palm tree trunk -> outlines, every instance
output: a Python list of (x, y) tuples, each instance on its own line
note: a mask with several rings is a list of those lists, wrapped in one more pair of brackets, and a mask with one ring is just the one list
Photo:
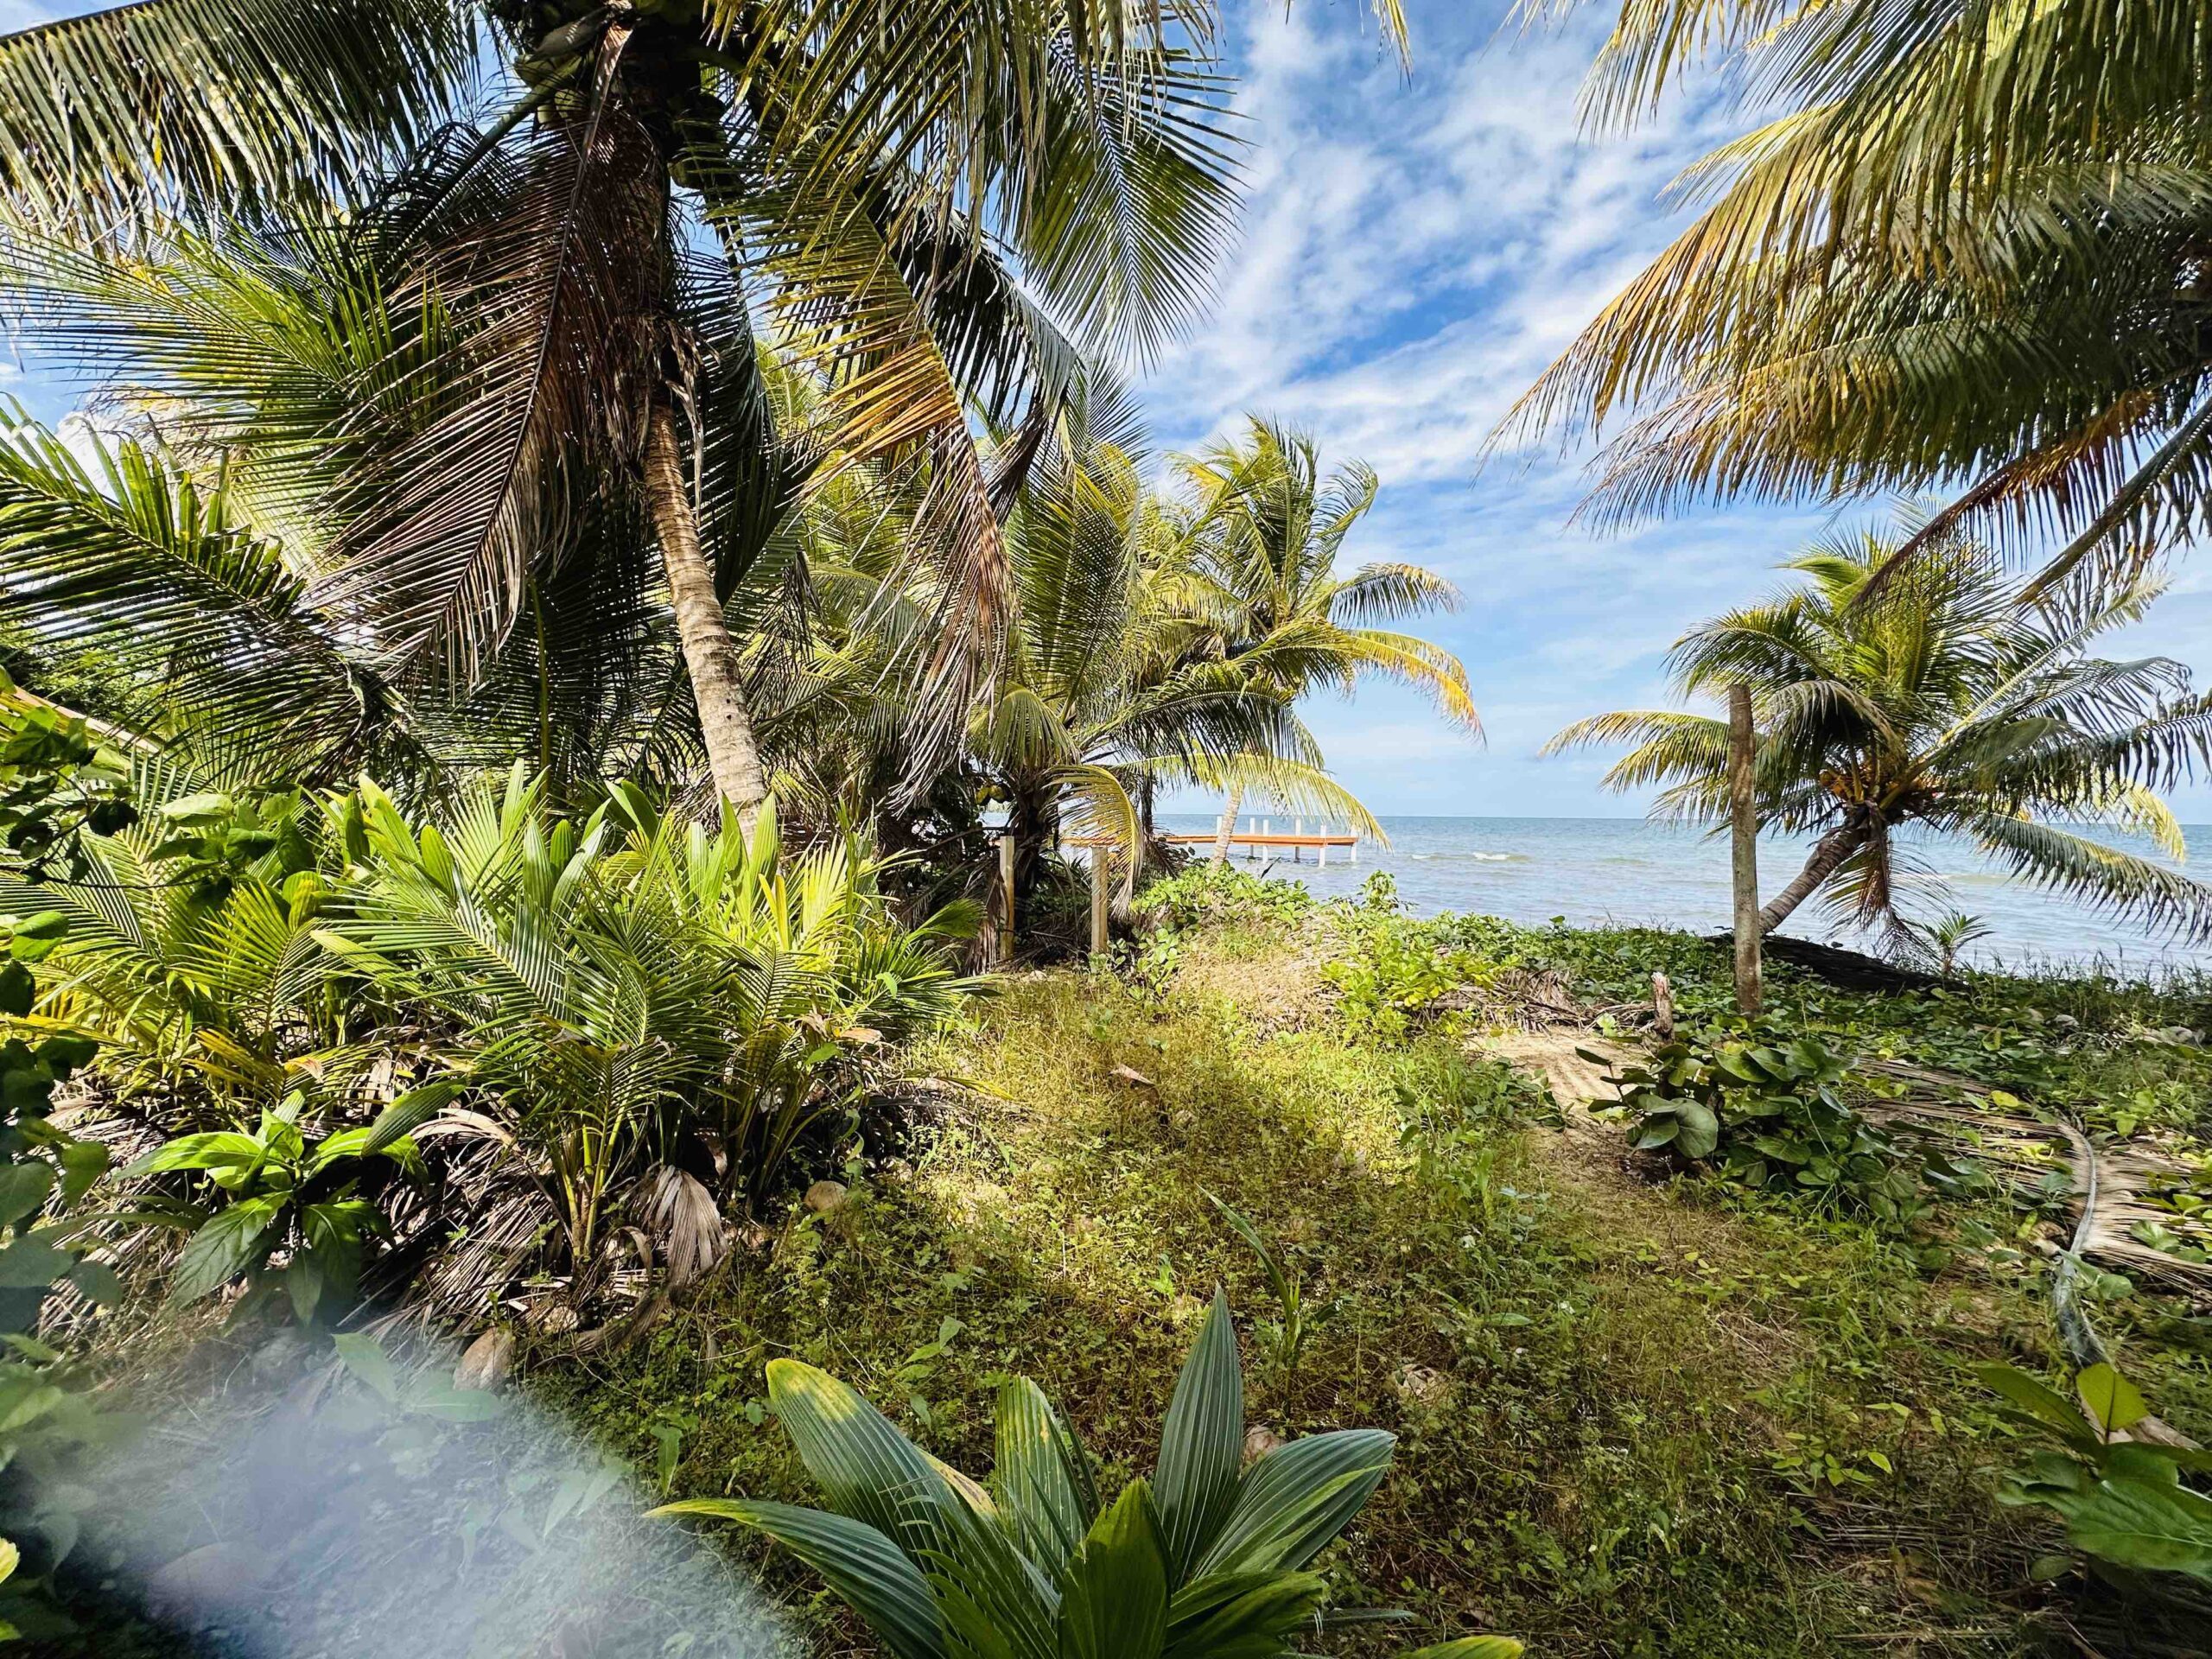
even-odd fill
[(719, 795), (735, 809), (740, 823), (750, 834), (768, 791), (746, 697), (741, 664), (701, 545), (690, 496), (685, 486), (673, 411), (666, 398), (656, 397), (650, 410), (644, 470), (648, 510), (663, 552), (677, 628), (695, 697), (711, 775)]
[(1802, 870), (1758, 913), (1761, 935), (1777, 929), (1802, 901), (1816, 891), (1866, 840), (1870, 828), (1865, 821), (1854, 818), (1825, 833), (1817, 842)]
[(1224, 864), (1230, 855), (1231, 841), (1244, 792), (1241, 785), (1230, 789), (1220, 822), (1211, 860), (1215, 864)]

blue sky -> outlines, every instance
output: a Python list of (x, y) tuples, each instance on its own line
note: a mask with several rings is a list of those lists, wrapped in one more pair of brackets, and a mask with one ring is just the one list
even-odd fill
[[(1741, 124), (1713, 100), (1673, 100), (1657, 120), (1628, 136), (1584, 139), (1574, 98), (1609, 7), (1588, 6), (1575, 27), (1533, 35), (1497, 30), (1504, 6), (1408, 0), (1415, 60), (1408, 79), (1382, 48), (1357, 0), (1242, 9), (1231, 48), (1255, 151), (1244, 244), (1224, 265), (1214, 317), (1145, 383), (1158, 441), (1173, 448), (1204, 441), (1250, 408), (1304, 426), (1330, 454), (1364, 456), (1382, 475), (1383, 493), (1350, 556), (1416, 560), (1448, 574), (1467, 594), (1465, 610), (1426, 629), (1465, 660), (1489, 731), (1484, 745), (1446, 733), (1416, 696), (1379, 685), (1308, 711), (1337, 773), (1378, 812), (1537, 816), (1636, 815), (1644, 802), (1600, 791), (1603, 755), (1537, 759), (1550, 733), (1588, 712), (1663, 702), (1660, 663), (1669, 644), (1702, 616), (1766, 590), (1775, 562), (1838, 516), (1826, 506), (1715, 508), (1601, 537), (1567, 522), (1583, 489), (1586, 454), (1547, 450), (1477, 462), (1493, 425), (1576, 330), (1681, 226), (1656, 199), (1678, 168)], [(2169, 653), (2212, 674), (2212, 554), (2177, 562), (2173, 591), (2148, 620), (2112, 645), (2111, 654)], [(2212, 821), (2212, 787), (2175, 798), (2184, 818)], [(1880, 515), (1878, 504), (1844, 512), (1847, 522)]]
[[(1537, 758), (1546, 736), (1583, 714), (1663, 701), (1660, 662), (1669, 644), (1702, 616), (1771, 587), (1773, 563), (1838, 515), (1815, 505), (1715, 508), (1601, 537), (1567, 521), (1583, 490), (1586, 454), (1550, 448), (1478, 461), (1497, 421), (1569, 338), (1680, 226), (1657, 199), (1674, 174), (1739, 124), (1710, 99), (1673, 99), (1657, 119), (1629, 136), (1585, 140), (1573, 104), (1607, 8), (1590, 5), (1570, 27), (1534, 35), (1498, 31), (1503, 4), (1408, 0), (1415, 54), (1409, 78), (1377, 35), (1362, 0), (1227, 0), (1237, 108), (1252, 145), (1246, 232), (1221, 270), (1213, 315), (1151, 369), (1143, 385), (1161, 449), (1195, 447), (1254, 410), (1311, 430), (1331, 457), (1363, 456), (1382, 474), (1382, 499), (1347, 552), (1355, 559), (1409, 559), (1444, 571), (1465, 591), (1466, 608), (1425, 628), (1464, 658), (1488, 728), (1486, 743), (1452, 734), (1417, 696), (1380, 683), (1308, 710), (1336, 772), (1377, 812), (1633, 817), (1644, 803), (1600, 791), (1603, 755)], [(2113, 651), (2170, 653), (2212, 675), (2212, 555), (2177, 561), (2173, 593)], [(58, 421), (82, 393), (46, 365), (0, 362), (0, 391)], [(89, 8), (0, 0), (0, 30)], [(2184, 819), (2212, 822), (2212, 785), (2176, 797)], [(1879, 516), (1879, 504), (1844, 512), (1846, 520)]]

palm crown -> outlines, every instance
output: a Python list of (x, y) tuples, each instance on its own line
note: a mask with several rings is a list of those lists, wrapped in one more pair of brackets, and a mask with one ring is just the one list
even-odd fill
[[(1820, 836), (1806, 868), (1761, 911), (1762, 926), (1773, 929), (1810, 894), (1831, 883), (1834, 908), (1862, 924), (1897, 925), (1900, 877), (1912, 860), (1895, 833), (1910, 823), (1969, 838), (2024, 878), (2196, 934), (2212, 928), (2212, 892), (2164, 865), (2088, 839), (2065, 824), (2107, 823), (2146, 835), (2171, 856), (2182, 854), (2180, 831), (2154, 789), (2184, 774), (2203, 756), (2212, 711), (2190, 694), (2187, 670), (2170, 658), (2106, 661), (2088, 652), (2096, 636), (2139, 616), (2162, 588), (2140, 557), (2088, 566), (2037, 602), (2026, 603), (1988, 549), (1949, 537), (1885, 585), (1872, 585), (1899, 540), (1869, 533), (1815, 548), (1789, 564), (1804, 581), (1773, 601), (1718, 617), (1681, 640), (1671, 657), (1674, 685), (1685, 697), (1741, 683), (1750, 689), (1758, 729), (1754, 772), (1762, 826)], [(1655, 811), (1718, 823), (1728, 815), (1726, 722), (1684, 712), (1620, 711), (1580, 721), (1556, 735), (1548, 748), (1625, 741), (1637, 744), (1605, 777), (1617, 790), (1663, 784)]]
[[(1429, 611), (1457, 609), (1461, 595), (1449, 582), (1425, 568), (1403, 563), (1366, 563), (1344, 575), (1337, 565), (1346, 540), (1376, 501), (1379, 480), (1371, 467), (1354, 461), (1324, 477), (1318, 447), (1310, 436), (1254, 416), (1243, 434), (1184, 460), (1180, 472), (1192, 500), (1168, 578), (1178, 604), (1192, 621), (1183, 649), (1194, 657), (1221, 661), (1290, 702), (1324, 686), (1350, 693), (1360, 676), (1379, 674), (1423, 690), (1453, 723), (1477, 734), (1481, 727), (1463, 665), (1453, 654), (1425, 639), (1381, 625)], [(1196, 779), (1229, 792), (1213, 855), (1224, 859), (1245, 790), (1260, 788), (1287, 805), (1311, 797), (1253, 766), (1231, 765), (1211, 770)]]
[[(372, 298), (351, 338), (322, 343), (327, 397), (257, 399), (219, 436), (279, 436), (325, 469), (317, 585), (340, 596), (387, 669), (472, 679), (529, 611), (538, 583), (612, 541), (658, 550), (715, 786), (749, 817), (766, 792), (742, 662), (723, 610), (738, 539), (789, 493), (760, 382), (755, 334), (822, 385), (810, 452), (837, 467), (893, 463), (926, 480), (909, 539), (910, 576), (936, 613), (927, 681), (948, 718), (1001, 645), (1012, 580), (998, 519), (1039, 435), (1103, 351), (1156, 349), (1198, 302), (1232, 223), (1232, 159), (1206, 9), (860, 0), (633, 6), (362, 0), (303, 9), (265, 0), (149, 0), (0, 40), (0, 194), (9, 212), (8, 283), (32, 322), (129, 334), (133, 315), (111, 268), (207, 235), (334, 240)], [(1030, 434), (988, 470), (969, 421)]]
[(2212, 210), (2212, 44), (2199, 7), (2177, 0), (2116, 9), (2094, 0), (2019, 6), (1975, 0), (1861, 0), (1800, 7), (1767, 0), (1666, 0), (1621, 5), (1618, 29), (1589, 80), (1586, 108), (1599, 124), (1636, 118), (1700, 59), (1723, 60), (1748, 105), (1780, 114), (1701, 161), (1679, 188), (1704, 211), (1592, 323), (1522, 403), (1521, 423), (1593, 426), (1641, 408), (1606, 457), (1595, 505), (1607, 515), (1637, 513), (1713, 492), (1777, 495), (1946, 487), (1965, 474), (1974, 487), (1900, 550), (1916, 549), (1967, 519), (2005, 535), (2061, 534), (2054, 578), (2106, 541), (2177, 538), (2202, 522), (2212, 476), (2212, 354), (2206, 350), (2199, 255)]

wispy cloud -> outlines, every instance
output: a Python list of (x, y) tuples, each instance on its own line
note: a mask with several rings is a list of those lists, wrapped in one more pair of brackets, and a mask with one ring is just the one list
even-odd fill
[[(1243, 15), (1233, 49), (1245, 79), (1236, 104), (1255, 146), (1246, 237), (1223, 269), (1214, 317), (1152, 372), (1145, 386), (1160, 442), (1188, 447), (1219, 432), (1249, 409), (1310, 429), (1331, 456), (1365, 458), (1382, 474), (1384, 493), (1351, 555), (1414, 559), (1442, 569), (1467, 591), (1468, 609), (1427, 628), (1465, 659), (1491, 735), (1480, 750), (1426, 720), (1418, 698), (1382, 687), (1310, 711), (1342, 779), (1379, 810), (1535, 814), (1632, 813), (1644, 804), (1599, 791), (1603, 757), (1537, 760), (1543, 740), (1572, 718), (1607, 708), (1662, 702), (1666, 648), (1698, 620), (1773, 587), (1775, 563), (1836, 517), (1821, 506), (1711, 509), (1604, 537), (1571, 519), (1586, 488), (1585, 455), (1539, 447), (1484, 460), (1491, 432), (1546, 365), (1683, 223), (1661, 200), (1681, 168), (1736, 130), (1736, 118), (1712, 100), (1674, 100), (1656, 122), (1626, 136), (1586, 139), (1575, 100), (1605, 18), (1592, 7), (1562, 31), (1500, 34), (1503, 7), (1415, 0), (1415, 67), (1408, 80), (1350, 7), (1259, 6)], [(2212, 661), (2212, 587), (2194, 580), (2133, 637), (2138, 647)], [(2212, 818), (2212, 791), (2189, 791), (2183, 812)]]

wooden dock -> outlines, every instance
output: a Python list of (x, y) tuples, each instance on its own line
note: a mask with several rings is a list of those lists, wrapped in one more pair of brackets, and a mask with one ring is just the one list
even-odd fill
[[(1348, 849), (1351, 861), (1357, 862), (1360, 836), (1351, 833), (1306, 833), (1300, 830), (1277, 833), (1268, 829), (1233, 831), (1229, 840), (1232, 849), (1247, 849), (1247, 857), (1256, 858), (1262, 849), (1290, 850), (1294, 862), (1302, 862), (1302, 851), (1313, 850), (1320, 865), (1326, 866), (1331, 849)], [(1217, 832), (1165, 833), (1155, 839), (1171, 845), (1211, 846), (1218, 842)], [(1065, 837), (1062, 844), (1076, 848), (1119, 844), (1109, 836)]]

